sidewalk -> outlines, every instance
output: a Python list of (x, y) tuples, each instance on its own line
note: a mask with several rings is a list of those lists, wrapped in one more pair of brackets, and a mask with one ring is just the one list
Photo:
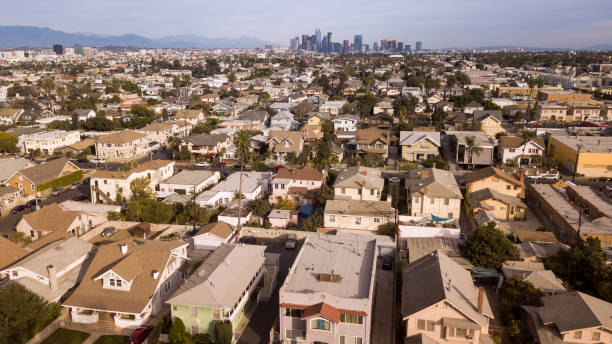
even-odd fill
[(63, 308), (60, 314), (57, 318), (28, 341), (27, 340), (26, 344), (38, 344), (42, 342), (60, 327), (60, 323), (68, 319), (69, 312), (67, 308)]

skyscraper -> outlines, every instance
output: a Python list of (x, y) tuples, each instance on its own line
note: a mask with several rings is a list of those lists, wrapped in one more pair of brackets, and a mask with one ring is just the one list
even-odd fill
[(424, 44), (420, 41), (417, 41), (415, 47), (415, 52), (419, 52), (422, 51), (422, 44)]
[(349, 42), (348, 40), (344, 40), (343, 43), (343, 53), (347, 54), (348, 53), (350, 52), (350, 47)]
[(78, 44), (74, 44), (73, 49), (74, 47), (75, 54), (78, 54), (83, 55), (83, 46)]
[(308, 43), (309, 39), (308, 35), (304, 34), (302, 36), (301, 49), (303, 50), (307, 50)]
[(360, 53), (364, 52), (363, 51), (363, 39), (362, 35), (355, 35), (354, 38), (354, 48), (355, 52)]
[(333, 39), (332, 32), (328, 32), (327, 35), (327, 44), (326, 51), (328, 52), (332, 52), (333, 50)]
[(64, 53), (64, 49), (62, 44), (54, 44), (53, 47), (53, 51), (58, 55), (62, 55)]
[(402, 52), (404, 49), (404, 43), (402, 42), (397, 42), (397, 51)]
[(373, 50), (375, 51), (379, 51), (379, 49), (378, 42), (374, 42), (373, 45)]
[(321, 49), (322, 45), (322, 41), (321, 32), (319, 28), (315, 29), (315, 40), (318, 52), (319, 51), (323, 49)]

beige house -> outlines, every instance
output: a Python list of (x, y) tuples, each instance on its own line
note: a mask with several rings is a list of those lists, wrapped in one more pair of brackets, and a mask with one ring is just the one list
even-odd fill
[(503, 171), (492, 166), (490, 166), (472, 172), (467, 174), (464, 178), (466, 186), (466, 193), (471, 193), (479, 190), (488, 188), (496, 191), (501, 194), (515, 197), (524, 198), (525, 187), (524, 183), (513, 176)]
[(502, 121), (503, 117), (501, 111), (501, 110), (478, 110), (473, 113), (474, 118), (474, 122), (480, 122), (480, 130), (489, 136), (493, 137), (497, 134), (505, 131), (501, 126)]
[(335, 199), (346, 199), (359, 200), (380, 201), (382, 190), (384, 186), (384, 180), (381, 176), (381, 170), (376, 168), (371, 168), (359, 166), (355, 166), (342, 169), (338, 174), (333, 185)]
[(129, 130), (107, 135), (100, 136), (95, 145), (95, 149), (97, 157), (113, 161), (128, 161), (144, 155), (149, 151), (148, 140), (147, 134)]
[(18, 109), (4, 108), (5, 109), (0, 109), (0, 124), (8, 125), (16, 123), (19, 119), (19, 117), (26, 111), (22, 109)]
[(170, 122), (154, 123), (150, 124), (135, 131), (147, 135), (148, 142), (157, 142), (161, 144), (165, 144), (168, 143), (168, 139), (172, 137), (176, 139), (186, 137), (191, 132), (192, 126), (190, 123), (186, 123), (179, 121), (168, 121)]
[(180, 121), (188, 123), (192, 125), (196, 125), (198, 122), (203, 121), (205, 117), (203, 112), (200, 110), (187, 110), (181, 109), (183, 110), (179, 110), (175, 113), (174, 118), (176, 121)]
[(391, 137), (388, 130), (380, 129), (358, 129), (355, 134), (355, 144), (358, 154), (380, 154), (384, 158), (388, 158), (388, 148), (391, 142)]
[(324, 212), (324, 227), (329, 228), (369, 231), (375, 233), (379, 226), (394, 220), (395, 215), (395, 211), (390, 202), (382, 201), (337, 200), (327, 200)]
[[(32, 166), (16, 172), (6, 180), (5, 184), (16, 188), (19, 190), (22, 197), (34, 196), (36, 194), (38, 186), (68, 175), (72, 174), (80, 170), (76, 165), (64, 158), (60, 158), (44, 163), (44, 164)], [(50, 192), (49, 188), (46, 192)]]
[(36, 240), (57, 231), (67, 232), (74, 236), (79, 236), (90, 230), (94, 225), (94, 216), (83, 212), (66, 210), (61, 207), (56, 203), (52, 203), (22, 217), (15, 227), (16, 231), (22, 233), (26, 237)]
[(203, 133), (196, 135), (190, 136), (183, 140), (180, 147), (187, 147), (190, 153), (199, 155), (216, 154), (220, 154), (222, 150), (226, 150), (232, 146), (232, 141), (230, 136), (219, 134), (221, 135)]
[(441, 147), (440, 138), (440, 132), (410, 131), (400, 131), (400, 137), (399, 144), (401, 147), (401, 156), (404, 161), (417, 161), (422, 160), (439, 155), (439, 148)]
[(268, 142), (268, 148), (275, 156), (277, 161), (280, 163), (284, 162), (287, 154), (293, 153), (297, 156), (300, 155), (304, 146), (304, 139), (301, 131), (270, 131)]
[(423, 340), (418, 343), (467, 343), (494, 344), (489, 335), (489, 322), (494, 318), (492, 310), (487, 297), (483, 289), (474, 286), (471, 274), (467, 270), (440, 251), (435, 251), (428, 254), (406, 266), (403, 272), (402, 301), (402, 316), (406, 329), (406, 342), (419, 338)]
[(494, 215), (497, 220), (517, 220), (524, 219), (525, 215), (526, 206), (520, 198), (507, 195), (490, 188), (485, 188), (468, 194), (467, 200), (471, 209), (474, 214), (481, 209), (488, 211)]
[(414, 170), (410, 171), (410, 176), (406, 180), (408, 207), (411, 216), (420, 216), (425, 217), (436, 216), (442, 218), (459, 220), (462, 196), (460, 189), (451, 171), (449, 171), (433, 168), (416, 171)]

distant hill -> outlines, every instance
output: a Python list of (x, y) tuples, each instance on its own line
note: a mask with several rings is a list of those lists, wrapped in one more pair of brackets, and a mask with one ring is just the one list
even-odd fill
[(196, 35), (188, 35), (172, 36), (156, 39), (130, 34), (115, 36), (109, 36), (92, 33), (68, 33), (52, 29), (29, 26), (0, 26), (0, 48), (41, 47), (50, 47), (54, 44), (61, 44), (68, 48), (77, 43), (84, 46), (103, 47), (113, 46), (118, 47), (155, 48), (202, 48), (206, 49), (223, 48), (252, 48), (263, 47), (270, 43), (254, 37), (222, 38), (212, 38)]

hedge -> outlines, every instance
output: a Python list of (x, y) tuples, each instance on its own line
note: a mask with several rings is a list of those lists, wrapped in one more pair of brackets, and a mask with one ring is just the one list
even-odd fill
[(43, 191), (47, 189), (54, 189), (64, 187), (72, 184), (82, 180), (83, 178), (83, 170), (78, 170), (68, 175), (60, 177), (49, 182), (37, 185), (37, 191)]

